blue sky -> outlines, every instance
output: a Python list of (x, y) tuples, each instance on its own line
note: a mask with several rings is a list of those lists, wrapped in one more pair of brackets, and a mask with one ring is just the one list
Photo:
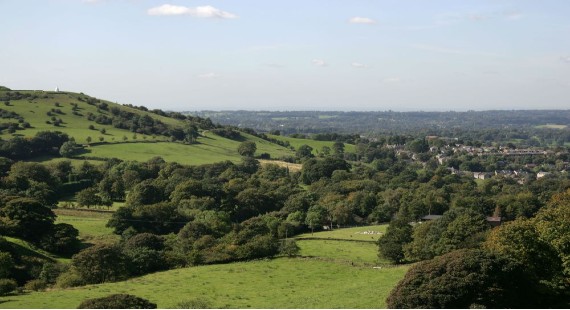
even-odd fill
[(0, 40), (0, 84), (15, 89), (59, 89), (80, 92), (118, 102), (179, 111), (212, 110), (334, 110), (456, 111), (500, 109), (570, 109), (570, 1), (430, 0), (307, 0), (303, 1), (235, 0), (218, 1), (170, 0), (0, 0)]

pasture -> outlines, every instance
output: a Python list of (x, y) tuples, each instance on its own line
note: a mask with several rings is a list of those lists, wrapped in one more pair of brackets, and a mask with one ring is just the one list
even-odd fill
[(111, 216), (111, 213), (105, 212), (98, 212), (82, 210), (62, 209), (54, 209), (54, 212), (57, 216), (55, 223), (66, 223), (75, 227), (79, 232), (79, 239), (84, 243), (94, 244), (105, 243), (112, 243), (119, 240), (119, 236), (113, 234), (113, 230), (105, 226)]
[[(319, 154), (324, 146), (331, 148), (331, 154), (332, 152), (332, 147), (335, 142), (331, 141), (320, 141), (309, 139), (304, 139), (288, 137), (284, 136), (270, 135), (268, 134), (267, 136), (278, 140), (285, 141), (289, 142), (291, 146), (292, 146), (296, 149), (303, 145), (307, 145), (313, 148), (312, 154), (316, 155)], [(355, 152), (356, 149), (354, 145), (350, 144), (345, 144), (345, 152)]]
[(83, 299), (100, 297), (116, 293), (125, 293), (137, 295), (156, 303), (159, 308), (176, 308), (182, 305), (198, 301), (210, 308), (384, 308), (386, 298), (391, 290), (407, 271), (407, 266), (378, 269), (359, 267), (314, 259), (302, 258), (278, 258), (272, 259), (219, 265), (201, 266), (160, 272), (121, 282), (92, 285), (76, 288), (7, 296), (0, 298), (0, 308), (76, 308)]
[(312, 233), (307, 233), (296, 236), (297, 239), (336, 239), (349, 240), (372, 241), (377, 241), (380, 236), (386, 231), (388, 224), (381, 224), (383, 225), (365, 226), (348, 228), (336, 229), (328, 231), (323, 231)]

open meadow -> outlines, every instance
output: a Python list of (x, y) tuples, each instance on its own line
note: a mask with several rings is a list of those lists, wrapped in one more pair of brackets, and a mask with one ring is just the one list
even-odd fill
[[(142, 297), (156, 303), (159, 308), (183, 308), (197, 305), (213, 308), (384, 308), (386, 296), (407, 271), (408, 266), (394, 267), (377, 259), (377, 245), (373, 242), (364, 242), (355, 237), (359, 231), (383, 230), (385, 226), (368, 226), (315, 233), (320, 239), (302, 239), (297, 241), (301, 249), (300, 256), (293, 258), (282, 257), (244, 262), (183, 268), (151, 274), (121, 282), (109, 283), (66, 289), (54, 289), (43, 292), (29, 292), (18, 295), (14, 294), (0, 298), (0, 308), (76, 308), (83, 299), (100, 297), (116, 293), (127, 293)], [(73, 224), (79, 231), (81, 239), (88, 242), (118, 240), (105, 225), (109, 213), (56, 209), (57, 222)], [(329, 236), (346, 241), (327, 240)], [(383, 266), (378, 269), (372, 266)]]
[(13, 295), (0, 298), (0, 308), (76, 308), (83, 299), (94, 298), (116, 293), (127, 293), (142, 297), (156, 303), (159, 308), (176, 308), (198, 301), (212, 308), (384, 308), (386, 298), (393, 287), (404, 275), (408, 268), (404, 266), (395, 268), (374, 269), (370, 267), (358, 267), (315, 259), (299, 258), (279, 258), (219, 265), (201, 266), (160, 272), (121, 282), (92, 285), (69, 289), (27, 293), (22, 295)]

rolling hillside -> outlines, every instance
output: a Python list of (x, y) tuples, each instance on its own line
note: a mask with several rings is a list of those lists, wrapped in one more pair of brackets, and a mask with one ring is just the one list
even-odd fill
[[(225, 138), (198, 126), (199, 137), (191, 144), (172, 142), (172, 131), (182, 132), (190, 121), (167, 116), (175, 115), (158, 110), (152, 112), (142, 108), (122, 105), (88, 96), (82, 93), (23, 90), (9, 90), (3, 86), (0, 90), (0, 138), (6, 140), (16, 137), (32, 137), (37, 133), (43, 131), (60, 131), (72, 137), (80, 144), (88, 145), (78, 158), (119, 158), (125, 160), (134, 160), (145, 161), (158, 155), (169, 161), (176, 161), (183, 164), (205, 164), (227, 160), (238, 162), (242, 159), (237, 150), (238, 145), (245, 140), (254, 141), (257, 145), (257, 154), (268, 153), (273, 158), (277, 158), (294, 155), (292, 150), (245, 133), (241, 133), (242, 138), (238, 141)], [(193, 119), (194, 125), (206, 119)], [(42, 162), (53, 158), (41, 158)]]

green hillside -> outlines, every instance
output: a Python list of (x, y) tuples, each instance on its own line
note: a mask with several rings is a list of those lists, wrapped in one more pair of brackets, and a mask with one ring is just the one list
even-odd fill
[[(241, 157), (237, 152), (237, 148), (241, 142), (248, 140), (253, 141), (257, 144), (257, 154), (268, 153), (273, 159), (295, 154), (289, 149), (245, 133), (241, 133), (242, 138), (238, 141), (232, 140), (219, 136), (208, 130), (199, 130), (200, 135), (193, 144), (184, 144), (180, 142), (172, 142), (168, 134), (152, 133), (149, 128), (155, 131), (180, 130), (187, 126), (187, 121), (167, 116), (165, 112), (152, 113), (143, 108), (136, 108), (94, 98), (81, 93), (35, 91), (29, 90), (11, 91), (6, 88), (0, 88), (0, 138), (6, 140), (16, 137), (32, 137), (37, 133), (43, 131), (60, 131), (72, 137), (80, 144), (88, 145), (79, 158), (119, 158), (125, 160), (134, 160), (145, 161), (158, 155), (169, 161), (175, 161), (185, 164), (204, 164), (228, 160), (235, 162), (241, 161)], [(122, 121), (127, 122), (132, 121), (119, 112), (142, 120), (136, 124), (137, 128), (133, 129), (123, 124), (121, 129), (115, 123)], [(152, 119), (153, 124), (146, 127), (142, 123), (143, 118)], [(45, 157), (35, 161), (53, 161), (55, 158)]]
[(100, 297), (117, 293), (133, 294), (157, 303), (158, 308), (169, 308), (184, 307), (184, 303), (200, 301), (211, 308), (386, 308), (385, 300), (392, 288), (404, 275), (409, 266), (377, 269), (357, 267), (314, 259), (295, 258), (297, 259), (279, 258), (279, 259), (194, 267), (156, 273), (116, 283), (107, 283), (63, 290), (57, 289), (44, 292), (34, 292), (2, 298), (0, 308), (76, 308), (83, 299)]
[[(97, 104), (106, 104), (109, 108), (113, 107), (142, 116), (147, 115), (170, 126), (182, 126), (182, 121), (91, 97), (80, 93), (62, 92), (26, 91), (10, 91), (0, 90), (0, 97), (3, 103), (0, 107), (2, 110), (15, 113), (23, 118), (24, 122), (29, 123), (31, 127), (17, 130), (13, 134), (6, 130), (2, 130), (0, 137), (4, 139), (8, 139), (15, 135), (29, 137), (33, 136), (40, 131), (61, 131), (75, 138), (78, 143), (87, 143), (87, 137), (91, 137), (93, 142), (99, 141), (99, 137), (103, 137), (107, 141), (122, 141), (125, 136), (131, 140), (134, 133), (129, 130), (116, 128), (112, 125), (100, 124), (87, 118), (90, 112), (96, 117), (101, 116), (110, 116), (111, 112), (99, 108), (95, 105), (87, 103), (88, 99)], [(2, 117), (0, 123), (18, 122), (18, 119)], [(151, 135), (138, 134), (138, 139), (153, 139)], [(54, 119), (63, 121), (57, 127), (54, 123)], [(6, 100), (9, 94), (13, 95), (10, 100)], [(155, 139), (166, 139), (166, 137), (155, 137)], [(88, 129), (91, 124), (95, 129)], [(20, 99), (12, 99), (15, 97), (23, 97)], [(74, 109), (74, 104), (78, 105)], [(100, 132), (104, 129), (105, 133)]]
[[(332, 149), (332, 147), (335, 142), (333, 141), (321, 141), (309, 139), (305, 139), (273, 135), (267, 135), (271, 138), (283, 141), (289, 142), (290, 145), (296, 149), (303, 145), (307, 145), (313, 148), (313, 154), (317, 155), (321, 151), (324, 146), (326, 146)], [(354, 145), (350, 144), (345, 144), (345, 152), (355, 152), (356, 149)]]

